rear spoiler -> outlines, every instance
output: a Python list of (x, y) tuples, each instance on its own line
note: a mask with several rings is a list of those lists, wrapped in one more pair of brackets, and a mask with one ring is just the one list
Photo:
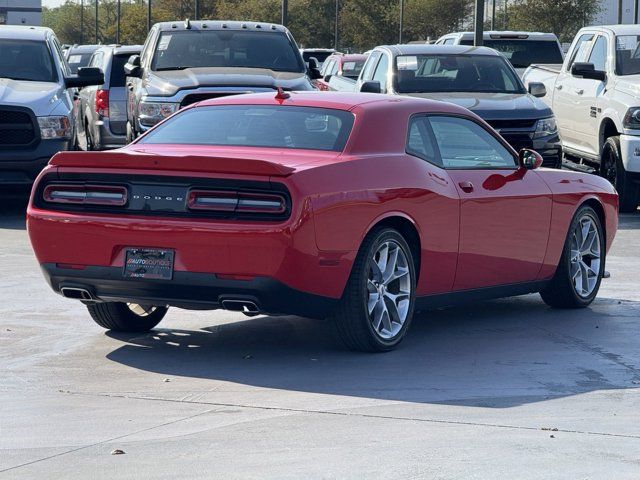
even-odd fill
[(258, 175), (271, 176), (287, 176), (294, 172), (294, 168), (264, 159), (247, 158), (246, 154), (237, 156), (223, 155), (218, 156), (193, 154), (181, 155), (165, 155), (155, 153), (151, 154), (137, 151), (87, 152), (79, 151), (75, 152), (60, 152), (51, 159), (50, 165), (59, 167), (137, 169), (146, 169), (193, 172)]

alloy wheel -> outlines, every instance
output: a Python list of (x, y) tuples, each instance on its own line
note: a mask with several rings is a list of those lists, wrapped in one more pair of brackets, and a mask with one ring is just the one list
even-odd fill
[(577, 223), (572, 234), (571, 239), (570, 273), (573, 285), (576, 292), (580, 297), (585, 298), (589, 297), (593, 292), (596, 287), (600, 273), (601, 255), (601, 249), (600, 234), (593, 218), (589, 215), (583, 215)]
[(367, 281), (366, 296), (367, 310), (373, 331), (384, 340), (391, 340), (399, 334), (407, 318), (409, 311), (412, 285), (407, 256), (401, 246), (393, 240), (388, 240), (378, 246), (370, 260)]

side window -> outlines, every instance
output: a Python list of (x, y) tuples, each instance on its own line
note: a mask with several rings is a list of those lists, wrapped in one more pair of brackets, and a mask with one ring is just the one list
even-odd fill
[(603, 71), (606, 70), (607, 46), (607, 40), (603, 35), (599, 35), (596, 40), (588, 60), (588, 62), (593, 64), (595, 69)]
[(406, 152), (414, 156), (421, 158), (439, 166), (442, 166), (436, 151), (434, 144), (435, 141), (432, 134), (427, 116), (414, 116), (409, 121), (409, 126), (406, 147)]
[(455, 39), (453, 38), (448, 38), (447, 40), (446, 38), (442, 44), (445, 45), (453, 45), (455, 41)]
[(97, 52), (92, 55), (92, 56), (88, 65), (88, 66), (102, 68), (103, 53), (101, 52)]
[(56, 37), (51, 37), (52, 48), (52, 52), (55, 58), (55, 62), (59, 67), (62, 72), (63, 76), (67, 76), (71, 73), (69, 69), (66, 61), (64, 58), (60, 44)]
[(328, 73), (331, 75), (335, 75), (338, 73), (339, 67), (339, 61), (337, 60), (335, 61), (334, 61), (331, 67), (331, 69)]
[(323, 76), (329, 75), (332, 67), (335, 62), (335, 60), (331, 60), (326, 62), (323, 64), (322, 72), (321, 72)]
[(470, 169), (497, 168), (512, 168), (516, 166), (516, 160), (509, 150), (490, 133), (478, 124), (470, 120), (458, 117), (436, 116), (430, 116), (429, 120), (439, 151), (443, 168)]
[(576, 42), (570, 61), (567, 65), (568, 71), (570, 71), (571, 67), (575, 61), (585, 61), (586, 53), (590, 45), (590, 41), (593, 39), (593, 34), (582, 34)]
[(362, 80), (370, 80), (372, 77), (373, 70), (378, 62), (378, 60), (381, 56), (381, 52), (377, 51), (372, 52), (365, 64), (364, 69), (362, 73)]
[(153, 46), (155, 37), (157, 32), (156, 30), (152, 29), (149, 33), (145, 42), (142, 49), (141, 56), (141, 65), (146, 68), (149, 64), (151, 59)]
[(388, 61), (388, 57), (386, 54), (382, 54), (377, 66), (373, 75), (373, 81), (380, 81), (381, 92), (385, 93), (387, 88), (388, 68), (389, 64)]

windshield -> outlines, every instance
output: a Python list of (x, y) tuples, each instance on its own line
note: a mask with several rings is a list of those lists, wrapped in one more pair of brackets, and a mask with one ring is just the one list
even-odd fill
[[(496, 50), (503, 54), (515, 68), (525, 68), (529, 66), (533, 63), (540, 64), (559, 64), (563, 63), (563, 58), (558, 42), (552, 41), (521, 39), (484, 39), (482, 45)], [(467, 45), (473, 45), (473, 40), (463, 40), (460, 44)]]
[(398, 56), (396, 60), (396, 76), (397, 92), (402, 93), (461, 92), (525, 93), (524, 88), (518, 78), (502, 57), (498, 56), (472, 55), (463, 55), (406, 55)]
[(325, 62), (327, 58), (334, 53), (331, 51), (322, 52), (324, 51), (303, 51), (302, 55), (305, 62), (307, 62), (313, 57), (317, 60), (320, 66)]
[(151, 68), (157, 71), (204, 67), (241, 67), (270, 69), (275, 71), (304, 72), (304, 67), (294, 46), (286, 35), (280, 32), (224, 31), (206, 31), (191, 30), (187, 31), (163, 32), (157, 44)]
[(0, 78), (10, 78), (16, 80), (30, 81), (53, 82), (57, 81), (57, 76), (51, 53), (46, 42), (42, 41), (31, 41), (7, 39), (0, 39)]
[(342, 68), (343, 76), (351, 78), (358, 78), (361, 71), (366, 60), (359, 60), (357, 61), (346, 61), (342, 64)]
[(616, 36), (616, 74), (622, 76), (640, 74), (640, 36), (632, 35)]
[(148, 144), (173, 144), (266, 147), (293, 149), (305, 149), (335, 151), (342, 151), (353, 126), (354, 118), (353, 114), (345, 111), (321, 108), (257, 105), (217, 105), (188, 109), (176, 115), (151, 131), (141, 139), (139, 143)]

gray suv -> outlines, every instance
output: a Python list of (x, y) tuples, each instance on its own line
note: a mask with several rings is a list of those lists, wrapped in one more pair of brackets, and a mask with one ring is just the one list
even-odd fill
[(255, 92), (273, 91), (279, 87), (285, 90), (314, 90), (310, 78), (319, 78), (319, 71), (315, 62), (306, 65), (290, 32), (284, 26), (265, 23), (225, 21), (191, 21), (181, 22), (167, 22), (155, 24), (150, 31), (140, 56), (132, 56), (125, 68), (128, 76), (128, 118), (127, 133), (129, 141), (181, 108), (208, 98)]
[(127, 115), (126, 108), (127, 98), (124, 66), (131, 55), (140, 55), (142, 46), (112, 46), (102, 46), (94, 52), (89, 62), (89, 66), (100, 68), (104, 73), (104, 84), (87, 87), (80, 91), (77, 113), (77, 127), (79, 145), (85, 145), (87, 150), (100, 150), (120, 147), (126, 145), (126, 133)]

